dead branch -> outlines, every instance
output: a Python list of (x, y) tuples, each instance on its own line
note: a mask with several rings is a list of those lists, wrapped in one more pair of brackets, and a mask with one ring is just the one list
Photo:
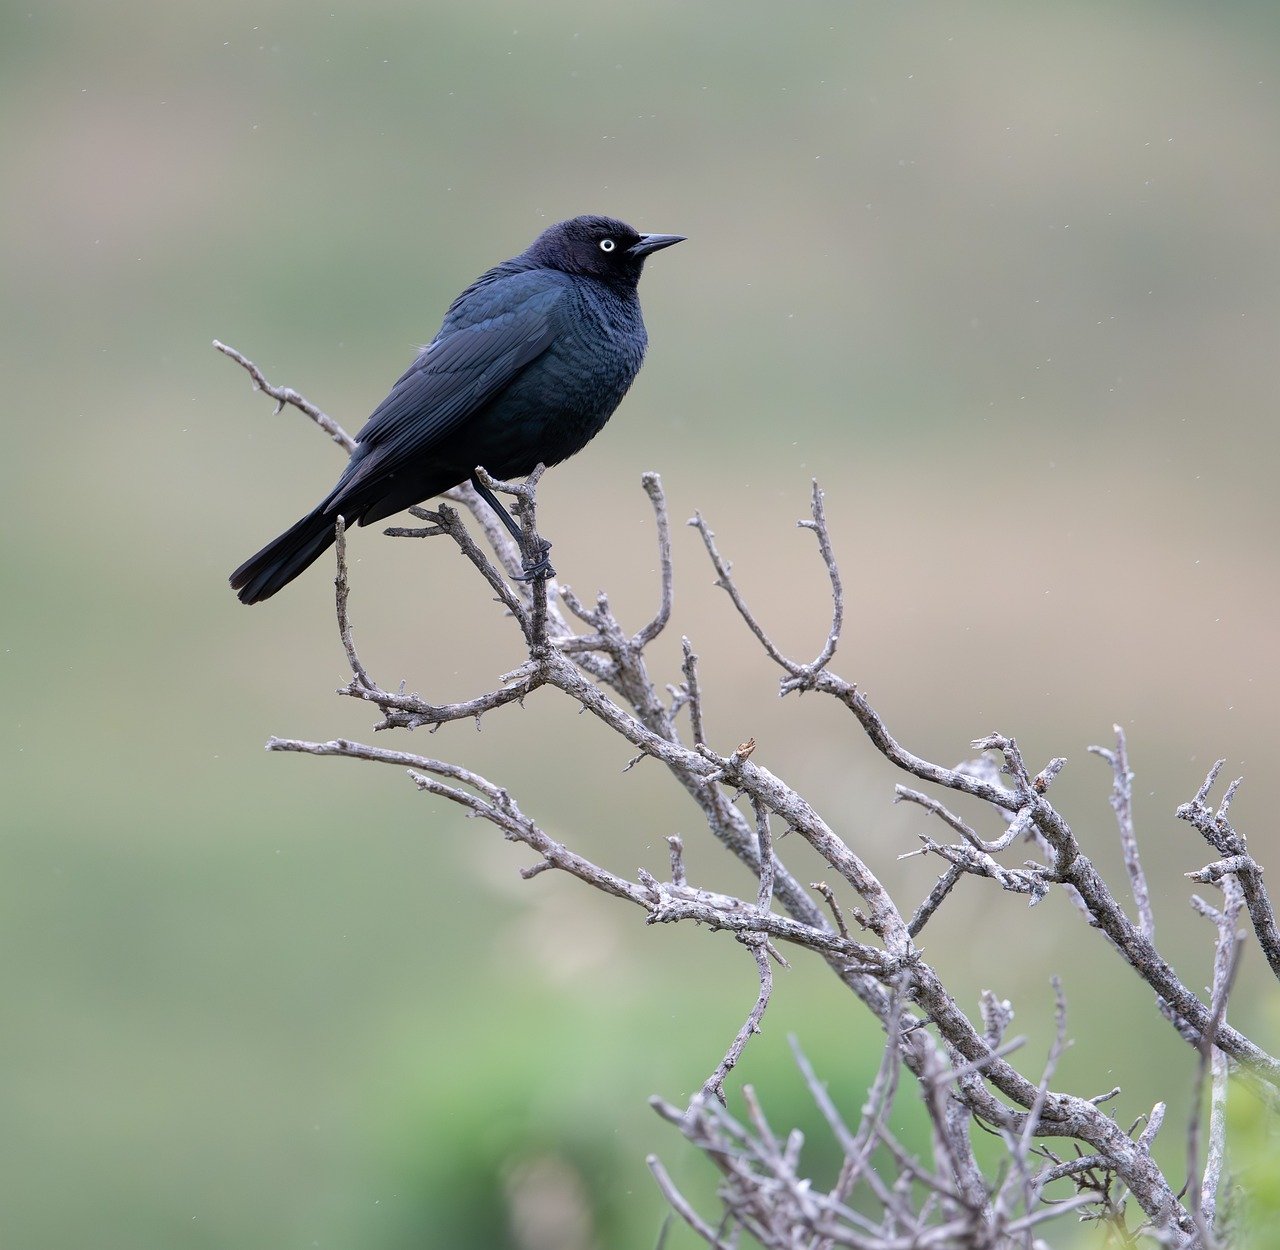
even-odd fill
[[(900, 908), (865, 857), (807, 799), (759, 759), (753, 738), (724, 753), (707, 741), (697, 655), (685, 636), (679, 681), (663, 686), (651, 676), (646, 650), (674, 618), (674, 571), (667, 501), (657, 473), (641, 479), (656, 523), (659, 571), (655, 614), (637, 628), (626, 628), (603, 593), (589, 604), (552, 579), (536, 524), (537, 472), (524, 483), (497, 482), (477, 466), (472, 486), (456, 488), (436, 509), (412, 508), (425, 527), (387, 530), (398, 537), (441, 537), (464, 557), (520, 632), (528, 658), (490, 689), (445, 705), (376, 684), (354, 641), (344, 527), (337, 529), (336, 626), (353, 678), (339, 693), (375, 705), (381, 717), (374, 729), (433, 729), (537, 698), (565, 697), (628, 745), (632, 760), (654, 759), (692, 802), (708, 835), (748, 868), (757, 886), (751, 898), (688, 882), (680, 835), (669, 835), (669, 881), (638, 867), (633, 879), (605, 869), (550, 835), (496, 782), (452, 762), (341, 739), (324, 742), (272, 737), (268, 749), (392, 764), (405, 770), (419, 790), (457, 805), (535, 852), (526, 880), (553, 869), (643, 909), (649, 924), (690, 922), (733, 934), (752, 954), (756, 969), (756, 1001), (710, 1077), (686, 1109), (654, 1104), (721, 1171), (724, 1217), (717, 1223), (698, 1216), (656, 1158), (649, 1165), (672, 1209), (710, 1246), (733, 1246), (744, 1232), (766, 1247), (1032, 1247), (1043, 1221), (1072, 1210), (1108, 1223), (1132, 1245), (1126, 1205), (1137, 1204), (1143, 1230), (1162, 1245), (1201, 1250), (1220, 1244), (1217, 1197), (1226, 1165), (1225, 1086), (1237, 1072), (1274, 1108), (1280, 1088), (1280, 1062), (1226, 1020), (1227, 999), (1240, 956), (1234, 919), (1244, 908), (1272, 971), (1280, 978), (1280, 931), (1258, 865), (1227, 818), (1238, 779), (1213, 810), (1207, 802), (1221, 763), (1177, 814), (1206, 838), (1216, 859), (1187, 876), (1224, 888), (1223, 910), (1196, 903), (1217, 925), (1214, 987), (1208, 1003), (1188, 988), (1156, 946), (1153, 908), (1133, 821), (1127, 743), (1118, 726), (1115, 749), (1092, 747), (1113, 769), (1112, 801), (1138, 921), (1130, 920), (1048, 792), (1067, 761), (1057, 756), (1033, 773), (1013, 738), (991, 733), (972, 743), (980, 758), (947, 768), (903, 748), (860, 688), (831, 671), (844, 624), (844, 588), (817, 482), (802, 526), (814, 533), (831, 597), (831, 626), (812, 661), (789, 658), (750, 609), (701, 514), (692, 518), (717, 576), (749, 632), (783, 672), (779, 693), (813, 690), (839, 701), (888, 765), (916, 780), (978, 802), (972, 816), (952, 810), (933, 794), (898, 784), (892, 799), (917, 805), (959, 840), (943, 842), (923, 834), (916, 855), (938, 855), (948, 866), (913, 913)], [(1067, 1043), (1064, 993), (1055, 980), (1059, 1027), (1048, 1061), (1033, 1080), (1011, 1061), (1023, 1039), (1004, 1040), (1013, 1012), (1008, 1002), (984, 991), (976, 1026), (914, 942), (926, 924), (938, 926), (957, 890), (990, 888), (988, 881), (1037, 901), (1058, 889), (1156, 996), (1161, 1011), (1201, 1054), (1201, 1082), (1213, 1080), (1207, 1152), (1202, 1171), (1198, 1110), (1187, 1135), (1191, 1180), (1184, 1202), (1151, 1154), (1165, 1104), (1126, 1130), (1103, 1109), (1121, 1090), (1085, 1097), (1053, 1089), (1058, 1060)], [(796, 1059), (845, 1160), (835, 1183), (822, 1188), (804, 1173), (802, 1135), (774, 1133), (754, 1092), (745, 1087), (746, 1123), (728, 1114), (726, 1082), (769, 1007), (782, 944), (810, 951), (869, 1009), (886, 1038), (880, 1067), (853, 1131), (796, 1046)], [(932, 1126), (931, 1158), (916, 1157), (889, 1132), (888, 1113), (909, 1078)], [(296, 391), (270, 385), (255, 364), (217, 342), (280, 407), (295, 406), (349, 452), (354, 445), (339, 425)], [(820, 855), (832, 877), (812, 886), (831, 916), (790, 870), (777, 848), (788, 833)], [(1005, 1148), (1005, 1168), (985, 1173), (972, 1146), (978, 1127), (997, 1133)], [(497, 491), (513, 497), (521, 537), (511, 537), (484, 498)], [(1011, 866), (1000, 858), (1024, 842), (1039, 858)], [(1067, 1139), (1077, 1156), (1064, 1159), (1036, 1142)], [(843, 917), (849, 912), (868, 940), (853, 939)], [(1066, 1200), (1045, 1194), (1058, 1183), (1076, 1187)], [(835, 888), (855, 894), (861, 905), (842, 905)], [(978, 832), (994, 818), (994, 837)]]

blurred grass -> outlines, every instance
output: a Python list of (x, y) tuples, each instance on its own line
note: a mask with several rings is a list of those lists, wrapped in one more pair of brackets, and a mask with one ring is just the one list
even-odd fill
[[(1208, 857), (1170, 817), (1219, 753), (1250, 778), (1234, 809), (1264, 864), (1280, 857), (1266, 795), (1277, 695), (1275, 312), (1280, 95), (1271, 5), (1006, 6), (545, 5), (49, 5), (0, 7), (1, 375), (9, 418), (3, 582), (6, 1001), (4, 1245), (509, 1245), (503, 1197), (530, 1161), (557, 1159), (588, 1180), (602, 1245), (652, 1247), (663, 1212), (642, 1162), (655, 1148), (696, 1192), (702, 1165), (645, 1108), (647, 1095), (685, 1096), (713, 1065), (754, 995), (752, 971), (732, 944), (698, 932), (660, 932), (547, 876), (519, 883), (521, 854), (420, 799), (396, 773), (263, 755), (268, 733), (366, 736), (369, 716), (332, 696), (343, 670), (321, 572), (250, 614), (225, 591), (226, 570), (311, 504), (338, 468), (328, 443), (264, 403), (207, 343), (224, 337), (355, 428), (464, 282), (560, 216), (599, 210), (691, 237), (645, 276), (652, 361), (605, 436), (548, 480), (541, 505), (562, 574), (582, 594), (604, 585), (629, 621), (651, 609), (654, 557), (639, 472), (662, 470), (677, 521), (700, 507), (783, 642), (803, 652), (825, 632), (822, 581), (794, 521), (820, 475), (853, 600), (840, 671), (858, 679), (913, 750), (954, 761), (978, 732), (1015, 732), (1032, 759), (1073, 758), (1055, 791), (1093, 856), (1119, 880), (1104, 768), (1083, 750), (1127, 727), (1161, 940), (1194, 987), (1208, 979), (1207, 931), (1186, 909), (1184, 873)], [(1064, 906), (1035, 911), (973, 887), (925, 932), (925, 954), (959, 987), (1011, 995), (1038, 1054), (1049, 1045), (1052, 971), (1065, 977), (1076, 1041), (1060, 1076), (1085, 1094), (1122, 1084), (1121, 1120), (1175, 1096), (1164, 1148), (1176, 1172), (1191, 1058)], [(700, 650), (715, 742), (757, 737), (767, 764), (799, 785), (908, 900), (928, 890), (933, 865), (896, 859), (923, 826), (888, 803), (894, 780), (834, 708), (774, 699), (774, 676), (734, 624), (688, 531), (677, 533), (677, 631)], [(649, 765), (619, 777), (625, 754), (548, 699), (430, 742), (511, 785), (525, 809), (620, 871), (663, 867), (665, 833), (683, 829), (699, 881), (741, 886)], [(353, 541), (357, 633), (375, 676), (456, 698), (511, 666), (515, 642), (448, 552), (359, 533)], [(831, 1007), (821, 971), (803, 963), (781, 980), (778, 1005), (740, 1070), (822, 1137), (785, 1052), (791, 1030), (852, 1107), (880, 1048), (851, 1004)], [(1274, 1000), (1251, 950), (1237, 1004), (1240, 1025), (1274, 1033)], [(654, 653), (675, 674), (675, 637)]]

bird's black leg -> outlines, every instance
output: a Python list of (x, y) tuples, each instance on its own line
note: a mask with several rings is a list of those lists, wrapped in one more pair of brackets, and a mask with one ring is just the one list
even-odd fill
[(482, 482), (477, 474), (473, 472), (470, 478), (471, 485), (485, 502), (490, 506), (521, 548), (524, 571), (522, 575), (515, 575), (514, 580), (528, 581), (555, 576), (548, 558), (552, 543), (540, 538), (541, 547), (537, 555), (532, 557), (525, 551), (525, 538), (522, 530), (491, 490)]
[(471, 485), (486, 503), (491, 507), (503, 524), (518, 543), (523, 543), (523, 534), (521, 529), (492, 491), (482, 482), (477, 474), (472, 473), (470, 480)]

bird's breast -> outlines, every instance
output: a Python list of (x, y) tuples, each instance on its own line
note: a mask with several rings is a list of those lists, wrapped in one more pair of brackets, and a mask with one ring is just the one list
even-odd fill
[(637, 301), (602, 299), (573, 300), (547, 350), (526, 367), (472, 428), (489, 458), (476, 460), (498, 476), (523, 476), (541, 462), (554, 465), (581, 450), (605, 425), (625, 395), (643, 361), (647, 339)]

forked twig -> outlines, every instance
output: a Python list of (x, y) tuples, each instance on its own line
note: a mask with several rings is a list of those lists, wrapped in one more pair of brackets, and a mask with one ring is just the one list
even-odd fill
[(1155, 928), (1147, 880), (1143, 870), (1133, 823), (1132, 806), (1132, 788), (1133, 774), (1129, 767), (1124, 729), (1118, 724), (1113, 726), (1117, 745), (1113, 750), (1091, 745), (1088, 750), (1106, 760), (1112, 767), (1114, 780), (1110, 802), (1116, 816), (1126, 869), (1129, 876), (1139, 920), (1140, 931), (1150, 940), (1154, 940)]
[(749, 608), (732, 575), (732, 565), (719, 553), (714, 534), (701, 514), (697, 512), (687, 523), (698, 530), (717, 574), (717, 584), (727, 592), (740, 616), (770, 657), (791, 676), (782, 682), (781, 693), (811, 688), (816, 677), (834, 656), (843, 626), (844, 610), (843, 585), (831, 545), (823, 501), (823, 494), (815, 478), (812, 485), (811, 519), (797, 521), (797, 526), (813, 531), (818, 539), (819, 551), (828, 573), (833, 601), (832, 621), (828, 636), (816, 658), (805, 665), (786, 656), (772, 640)]

